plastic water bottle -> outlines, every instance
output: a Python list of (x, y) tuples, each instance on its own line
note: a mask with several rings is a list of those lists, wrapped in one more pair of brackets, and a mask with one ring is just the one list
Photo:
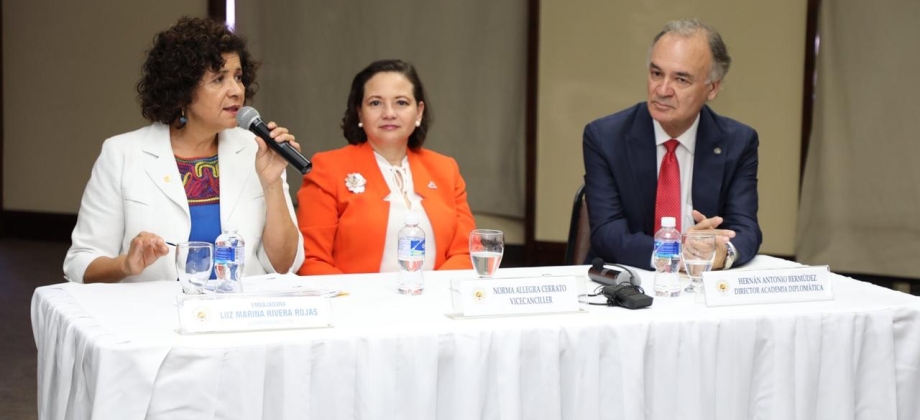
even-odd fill
[(679, 266), (681, 255), (681, 235), (675, 228), (676, 221), (674, 217), (662, 217), (660, 230), (654, 235), (654, 243), (653, 260), (656, 272), (654, 287), (655, 295), (661, 297), (676, 297), (680, 295)]
[(422, 269), (425, 259), (425, 232), (418, 226), (419, 222), (417, 214), (409, 212), (404, 219), (405, 226), (398, 231), (398, 250), (397, 254), (399, 269), (397, 284), (399, 293), (410, 295), (419, 295), (423, 293), (424, 283)]
[(215, 242), (215, 254), (214, 261), (216, 273), (216, 285), (213, 289), (218, 293), (235, 293), (242, 292), (242, 287), (241, 280), (243, 276), (246, 255), (244, 238), (237, 233), (238, 229), (234, 224), (230, 223), (223, 224), (222, 234), (218, 236)]

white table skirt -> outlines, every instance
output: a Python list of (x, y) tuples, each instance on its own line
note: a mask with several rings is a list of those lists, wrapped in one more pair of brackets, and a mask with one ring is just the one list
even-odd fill
[[(179, 335), (175, 297), (180, 287), (174, 282), (104, 285), (62, 284), (37, 288), (32, 301), (33, 328), (38, 350), (38, 398), (40, 419), (654, 419), (862, 419), (920, 419), (920, 298), (834, 275), (835, 301), (709, 308), (688, 296), (672, 299), (656, 298), (653, 307), (637, 311), (597, 306), (578, 314), (456, 320), (443, 315), (451, 311), (448, 281), (469, 272), (426, 272), (427, 291), (416, 298), (396, 294), (394, 276), (384, 274), (275, 279), (269, 287), (325, 286), (348, 290), (352, 295), (333, 299), (335, 328), (227, 334)], [(586, 266), (499, 270), (501, 276), (586, 273)], [(759, 256), (748, 268), (787, 267), (795, 263)], [(653, 273), (642, 272), (643, 279), (650, 287)]]

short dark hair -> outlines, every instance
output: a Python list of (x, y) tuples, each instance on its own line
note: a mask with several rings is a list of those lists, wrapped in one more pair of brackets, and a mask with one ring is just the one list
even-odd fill
[(152, 122), (171, 124), (178, 119), (183, 109), (192, 102), (194, 93), (207, 69), (217, 73), (225, 63), (222, 53), (236, 53), (240, 59), (242, 70), (242, 82), (245, 87), (245, 101), (251, 100), (258, 87), (255, 81), (256, 70), (259, 65), (251, 57), (242, 38), (233, 33), (226, 25), (209, 19), (183, 17), (172, 27), (155, 35), (152, 48), (148, 51), (146, 60), (142, 67), (142, 75), (136, 86), (143, 116)]
[(425, 140), (429, 127), (433, 120), (430, 102), (426, 99), (424, 87), (414, 67), (409, 63), (396, 59), (388, 59), (373, 62), (357, 74), (353, 80), (348, 98), (347, 107), (342, 120), (342, 127), (344, 136), (350, 144), (357, 145), (367, 141), (367, 135), (363, 128), (358, 126), (359, 121), (358, 110), (361, 106), (367, 81), (377, 74), (383, 72), (392, 72), (399, 73), (406, 77), (413, 86), (413, 94), (417, 103), (424, 103), (425, 107), (420, 124), (409, 137), (408, 144), (409, 149), (417, 149), (421, 147)]
[(649, 50), (649, 61), (651, 56), (651, 51), (660, 38), (669, 33), (674, 33), (683, 37), (691, 36), (700, 31), (704, 32), (713, 58), (712, 67), (708, 76), (708, 82), (717, 82), (722, 80), (728, 72), (731, 65), (732, 59), (727, 50), (727, 47), (718, 31), (713, 27), (697, 19), (682, 19), (668, 22), (662, 30), (654, 38), (651, 46)]

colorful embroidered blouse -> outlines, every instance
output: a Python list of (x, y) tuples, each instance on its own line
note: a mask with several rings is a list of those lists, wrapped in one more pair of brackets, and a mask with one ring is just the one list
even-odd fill
[(188, 241), (200, 241), (214, 243), (221, 232), (220, 223), (220, 196), (218, 155), (208, 157), (187, 159), (177, 156), (175, 157), (188, 201), (191, 219), (191, 230)]

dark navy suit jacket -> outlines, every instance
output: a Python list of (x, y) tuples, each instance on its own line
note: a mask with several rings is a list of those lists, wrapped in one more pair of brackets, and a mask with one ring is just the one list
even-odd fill
[[(591, 249), (587, 261), (599, 256), (606, 262), (620, 263), (643, 268), (649, 267), (653, 248), (655, 201), (657, 186), (657, 156), (653, 122), (645, 102), (619, 112), (596, 120), (585, 126), (583, 138), (586, 201), (591, 226)], [(749, 262), (757, 253), (763, 237), (757, 219), (758, 206), (757, 175), (759, 142), (757, 133), (751, 127), (714, 113), (707, 105), (701, 109), (693, 160), (692, 197), (693, 207), (708, 217), (721, 216), (724, 220), (719, 228), (735, 230), (737, 236), (731, 240), (739, 254), (734, 266)]]

